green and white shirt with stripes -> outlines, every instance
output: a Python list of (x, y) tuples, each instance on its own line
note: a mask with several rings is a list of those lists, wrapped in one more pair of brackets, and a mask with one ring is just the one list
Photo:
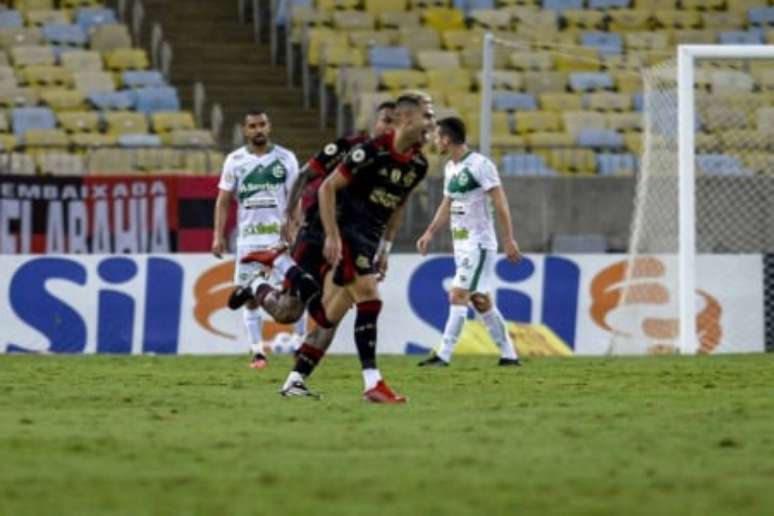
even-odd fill
[(468, 251), (476, 248), (496, 251), (498, 247), (494, 224), (493, 208), (488, 191), (501, 184), (496, 167), (492, 161), (480, 153), (469, 151), (457, 163), (450, 159), (445, 166), (444, 195), (451, 199), (451, 226), (454, 251)]

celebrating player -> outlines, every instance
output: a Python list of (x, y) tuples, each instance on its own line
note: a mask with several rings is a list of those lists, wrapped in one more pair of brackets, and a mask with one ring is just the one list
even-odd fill
[(468, 303), (472, 304), (501, 352), (500, 366), (520, 365), (501, 314), (493, 304), (490, 293), (497, 248), (497, 240), (491, 207), (492, 203), (499, 223), (504, 251), (508, 259), (516, 263), (520, 258), (520, 251), (514, 238), (508, 204), (495, 165), (483, 155), (469, 150), (466, 144), (466, 130), (463, 121), (452, 116), (439, 121), (435, 139), (439, 151), (450, 158), (445, 167), (444, 197), (427, 229), (417, 242), (417, 248), (422, 255), (426, 254), (434, 233), (451, 218), (451, 225), (456, 271), (449, 295), (450, 307), (440, 351), (419, 363), (420, 366), (448, 366), (454, 349), (467, 317)]
[[(271, 125), (267, 112), (257, 109), (246, 113), (243, 125), (243, 131), (247, 144), (228, 155), (224, 164), (215, 207), (212, 253), (220, 259), (227, 247), (224, 232), (230, 204), (233, 198), (238, 204), (237, 257), (235, 271), (235, 283), (244, 285), (260, 272), (261, 266), (254, 263), (244, 263), (240, 260), (248, 253), (276, 246), (280, 240), (280, 229), (289, 192), (298, 175), (298, 164), (294, 153), (270, 141)], [(261, 347), (262, 319), (259, 304), (250, 299), (242, 312), (252, 355), (251, 368), (263, 368), (268, 363)], [(281, 281), (281, 276), (274, 275), (274, 281)]]

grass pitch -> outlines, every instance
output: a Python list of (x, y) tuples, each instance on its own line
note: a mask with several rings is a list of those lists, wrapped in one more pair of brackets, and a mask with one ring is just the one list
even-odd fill
[(274, 357), (267, 371), (248, 370), (245, 357), (217, 357), (0, 356), (0, 515), (125, 515), (393, 515), (522, 514), (645, 515), (774, 514), (774, 358), (774, 354), (688, 358), (670, 357), (630, 359), (534, 359), (521, 368), (497, 368), (493, 357), (457, 357), (450, 369), (417, 369), (415, 357), (382, 357), (381, 369), (395, 389), (410, 396), (408, 406), (375, 406), (360, 402), (361, 380), (355, 357), (328, 357), (310, 382), (326, 399), (281, 399), (276, 390), (291, 364), (288, 357)]

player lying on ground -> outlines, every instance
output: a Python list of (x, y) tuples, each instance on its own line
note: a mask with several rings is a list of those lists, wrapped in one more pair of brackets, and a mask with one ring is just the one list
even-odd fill
[(520, 258), (520, 251), (514, 238), (508, 203), (494, 163), (482, 154), (469, 150), (466, 144), (466, 130), (462, 119), (451, 117), (439, 121), (435, 136), (436, 146), (442, 154), (448, 154), (449, 159), (445, 165), (444, 196), (431, 223), (417, 242), (418, 251), (425, 256), (434, 233), (451, 218), (451, 227), (456, 271), (449, 294), (450, 307), (440, 350), (421, 362), (419, 366), (448, 366), (467, 316), (470, 302), (501, 351), (500, 366), (520, 365), (502, 316), (493, 303), (490, 295), (497, 251), (497, 237), (495, 231), (492, 204), (499, 223), (504, 250), (508, 259), (516, 263)]
[[(260, 265), (242, 262), (241, 258), (253, 251), (272, 248), (280, 242), (280, 226), (282, 222), (290, 189), (298, 175), (298, 164), (294, 153), (270, 141), (271, 123), (265, 110), (256, 109), (245, 114), (243, 128), (246, 145), (229, 154), (224, 163), (223, 170), (218, 187), (219, 191), (215, 207), (212, 252), (219, 259), (226, 250), (225, 224), (232, 199), (238, 203), (238, 222), (237, 251), (234, 282), (239, 285), (246, 285), (258, 271)], [(242, 311), (252, 356), (251, 367), (258, 368), (266, 367), (266, 358), (261, 347), (262, 319), (259, 304), (251, 299)], [(282, 277), (275, 274), (273, 280), (281, 282)]]

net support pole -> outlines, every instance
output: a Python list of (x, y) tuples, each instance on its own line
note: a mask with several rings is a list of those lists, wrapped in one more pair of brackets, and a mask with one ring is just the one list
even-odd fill
[(679, 297), (679, 348), (682, 354), (694, 354), (697, 348), (695, 314), (695, 162), (694, 158), (695, 144), (694, 69), (694, 55), (689, 46), (679, 46), (677, 58), (678, 102), (678, 161), (679, 251), (678, 255)]
[(481, 106), (479, 134), (479, 151), (486, 156), (491, 156), (491, 124), (492, 102), (492, 89), (495, 45), (494, 36), (491, 32), (486, 32), (483, 41), (481, 100)]

